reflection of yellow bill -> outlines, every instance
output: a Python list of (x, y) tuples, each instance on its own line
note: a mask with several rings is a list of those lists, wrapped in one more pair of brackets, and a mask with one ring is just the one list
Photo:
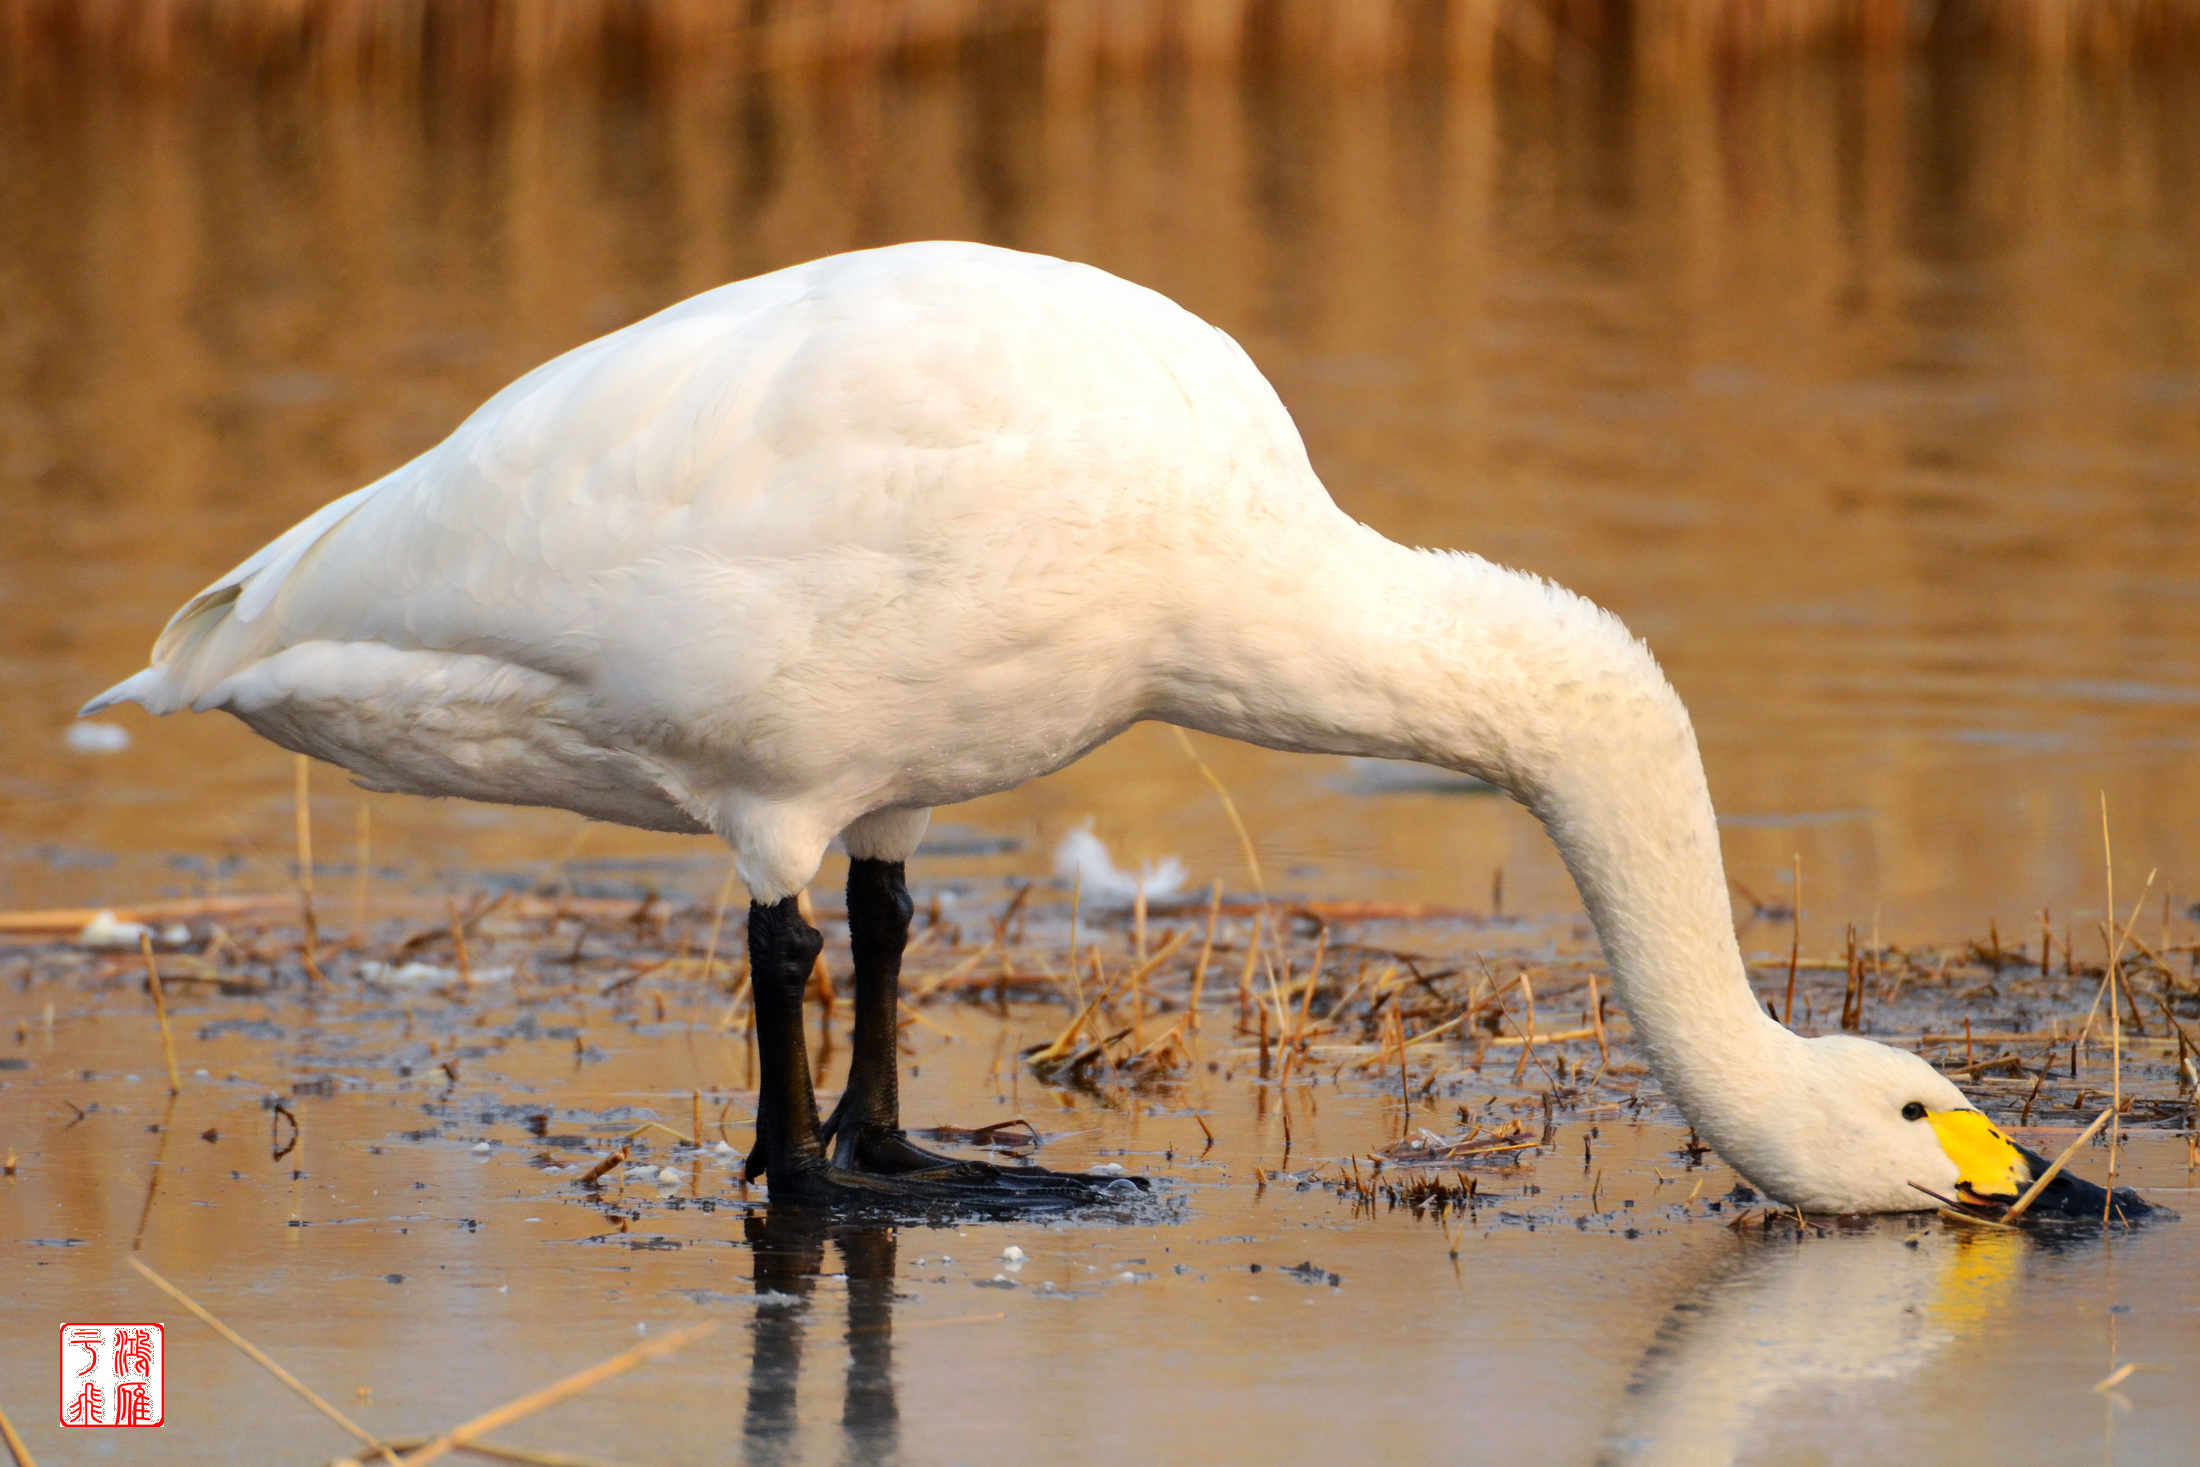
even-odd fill
[(1926, 1117), (1942, 1148), (1958, 1169), (1958, 1199), (1966, 1202), (2008, 1204), (2014, 1202), (2033, 1181), (2032, 1169), (2021, 1151), (1979, 1111), (1967, 1109), (1927, 1112)]
[(1953, 1257), (1942, 1267), (1928, 1312), (1935, 1322), (1962, 1338), (1996, 1319), (2004, 1308), (2020, 1276), (2026, 1240), (2014, 1230), (1952, 1229)]

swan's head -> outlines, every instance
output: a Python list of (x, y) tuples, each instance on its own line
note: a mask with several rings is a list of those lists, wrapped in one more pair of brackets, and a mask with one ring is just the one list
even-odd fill
[[(2050, 1165), (2046, 1159), (2005, 1137), (1946, 1077), (1917, 1055), (1851, 1036), (1825, 1036), (1800, 1044), (1788, 1125), (1774, 1149), (1780, 1154), (1761, 1178), (1744, 1166), (1775, 1198), (1811, 1211), (1843, 1213), (1916, 1210), (1933, 1205), (1923, 1189), (1937, 1196), (1995, 1210), (2013, 1203)], [(2100, 1218), (2107, 1197), (2103, 1189), (2065, 1172), (2058, 1174), (2030, 1208), (2037, 1215)], [(2116, 1206), (2132, 1217), (2149, 1210), (2131, 1189), (2117, 1189)]]

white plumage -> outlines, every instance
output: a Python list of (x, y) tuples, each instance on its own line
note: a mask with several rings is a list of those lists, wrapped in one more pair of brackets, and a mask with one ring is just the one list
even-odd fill
[(502, 391), (429, 453), (309, 517), (187, 603), (160, 638), (149, 667), (88, 704), (227, 710), (279, 744), (344, 766), (371, 788), (568, 808), (601, 820), (724, 837), (752, 894), (771, 902), (808, 884), (836, 833), (855, 855), (898, 861), (915, 849), (930, 808), (1009, 787), (1064, 765), (1137, 720), (1159, 719), (1276, 747), (1424, 761), (1491, 780), (1546, 823), (1580, 888), (1627, 1006), (1665, 1085), (1704, 1137), (1776, 1198), (1829, 1210), (1916, 1208), (1910, 1181), (1953, 1191), (1958, 1168), (1903, 1103), (1962, 1108), (1959, 1092), (1916, 1057), (1853, 1041), (1800, 1041), (1754, 1001), (1735, 940), (1710, 802), (1688, 717), (1647, 651), (1610, 616), (1564, 590), (1473, 557), (1400, 548), (1335, 508), (1276, 394), (1232, 339), (1157, 294), (1082, 265), (968, 244), (923, 243), (832, 257), (711, 291), (551, 361)]

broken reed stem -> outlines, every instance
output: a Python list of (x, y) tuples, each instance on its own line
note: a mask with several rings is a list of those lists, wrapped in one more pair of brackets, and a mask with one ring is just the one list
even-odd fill
[(1199, 1024), (1200, 1007), (1207, 970), (1212, 955), (1215, 931), (1220, 912), (1222, 889), (1220, 881), (1216, 879), (1211, 886), (1210, 902), (1202, 945), (1193, 970), (1187, 1009), (1190, 1028), (1196, 1032)]
[(470, 990), (473, 981), (469, 947), (455, 896), (447, 896), (446, 900), (456, 964), (462, 986)]
[(2093, 1138), (2115, 1113), (2113, 1108), (2102, 1112), (2074, 1141), (2070, 1143), (2000, 1219), (2006, 1223), (2013, 1222), (2024, 1214), (2056, 1176), (2060, 1174), (2079, 1149)]
[(166, 1008), (163, 987), (152, 948), (149, 932), (141, 929), (139, 936), (140, 946), (156, 1010), (169, 1084), (169, 1095), (173, 1097), (180, 1094), (180, 1082), (174, 1054), (171, 1028)]
[(298, 874), (297, 878), (303, 937), (301, 953), (309, 979), (318, 987), (325, 982), (316, 958), (319, 938), (314, 901), (313, 861), (309, 796), (310, 760), (303, 754), (294, 755), (294, 813)]
[(124, 1261), (147, 1280), (178, 1303), (361, 1443), (373, 1450), (376, 1456), (395, 1467), (399, 1460), (380, 1439), (351, 1420), (276, 1362), (135, 1256), (129, 1256)]
[(6, 1445), (16, 1467), (36, 1467), (35, 1461), (26, 1444), (14, 1428), (4, 1410), (0, 1408), (0, 1441)]
[(713, 1334), (722, 1326), (715, 1320), (683, 1329), (637, 1346), (461, 1424), (402, 1459), (406, 1467), (419, 1467), (463, 1448), (478, 1437), (584, 1391), (653, 1358), (664, 1355)]

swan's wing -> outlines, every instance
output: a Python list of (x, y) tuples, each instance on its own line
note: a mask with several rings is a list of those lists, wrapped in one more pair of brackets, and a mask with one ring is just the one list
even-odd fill
[[(551, 361), (497, 394), (436, 449), (300, 522), (186, 604), (155, 645), (152, 666), (91, 701), (86, 712), (131, 699), (155, 712), (222, 706), (239, 679), (279, 651), (318, 641), (485, 656), (585, 687), (666, 662), (704, 698), (734, 694), (790, 648), (817, 653), (812, 630), (897, 565), (975, 582), (1077, 555), (1093, 534), (1135, 543), (1186, 489), (1240, 481), (1275, 496), (1291, 478), (1327, 505), (1280, 401), (1233, 341), (1159, 295), (1084, 266), (979, 246), (939, 243), (840, 255), (710, 291)], [(802, 606), (768, 606), (775, 584), (802, 587)], [(1199, 517), (1228, 520), (1245, 506), (1205, 503)], [(666, 659), (668, 637), (691, 650)]]
[[(397, 648), (490, 653), (533, 665), (558, 661), (561, 646), (585, 617), (594, 579), (675, 536), (695, 494), (696, 469), (725, 447), (726, 428), (745, 387), (770, 376), (771, 363), (745, 347), (745, 326), (801, 292), (782, 272), (706, 293), (546, 363), (491, 398), (442, 443), (384, 478), (320, 508), (208, 586), (176, 612), (155, 644), (149, 666), (88, 702), (83, 714), (131, 700), (156, 713), (221, 705), (224, 684), (274, 652), (311, 641), (374, 642)], [(722, 491), (739, 494), (737, 473)]]

